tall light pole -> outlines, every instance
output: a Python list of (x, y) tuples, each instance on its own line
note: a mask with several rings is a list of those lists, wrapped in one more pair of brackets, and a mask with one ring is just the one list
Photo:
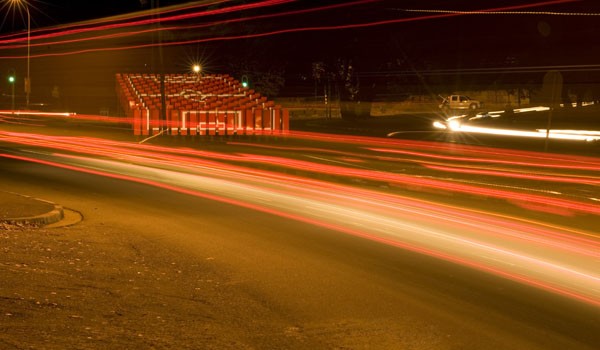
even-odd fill
[(31, 31), (30, 24), (31, 19), (30, 15), (29, 6), (25, 0), (25, 6), (27, 14), (27, 27), (28, 25), (27, 34), (27, 75), (25, 81), (26, 103), (26, 108), (29, 109), (30, 103), (31, 82), (30, 77), (30, 35)]
[(198, 82), (200, 79), (200, 74), (202, 69), (200, 65), (198, 64), (194, 64), (192, 68), (193, 71), (196, 75), (196, 81)]
[(30, 101), (31, 84), (30, 77), (30, 39), (31, 29), (30, 25), (31, 19), (29, 7), (27, 0), (10, 0), (15, 7), (19, 7), (23, 6), (25, 8), (27, 15), (27, 70), (25, 80), (26, 106), (27, 109), (29, 109)]

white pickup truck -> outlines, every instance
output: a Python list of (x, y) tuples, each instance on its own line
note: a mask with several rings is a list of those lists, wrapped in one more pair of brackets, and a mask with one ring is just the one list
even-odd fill
[(439, 96), (442, 98), (442, 102), (439, 106), (440, 109), (445, 110), (476, 110), (481, 108), (481, 102), (477, 100), (472, 99), (467, 96), (463, 95), (451, 95), (446, 97)]

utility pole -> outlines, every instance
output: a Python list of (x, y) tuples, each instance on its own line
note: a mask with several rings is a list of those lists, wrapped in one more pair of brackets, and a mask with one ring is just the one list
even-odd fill
[[(159, 133), (164, 132), (167, 126), (166, 104), (165, 81), (164, 64), (162, 42), (162, 34), (160, 22), (160, 0), (151, 0), (151, 8), (153, 9), (155, 16), (157, 20), (157, 24), (158, 40), (157, 40), (159, 60), (158, 65), (158, 69), (160, 85), (160, 99), (161, 103), (159, 119), (160, 130)], [(152, 54), (152, 67), (153, 71), (155, 70), (154, 61), (154, 51)]]
[(26, 108), (29, 109), (30, 103), (31, 84), (30, 75), (30, 52), (31, 22), (31, 18), (29, 8), (29, 6), (26, 2), (27, 20), (28, 18), (27, 25), (28, 29), (27, 30), (27, 76), (25, 80), (26, 103)]

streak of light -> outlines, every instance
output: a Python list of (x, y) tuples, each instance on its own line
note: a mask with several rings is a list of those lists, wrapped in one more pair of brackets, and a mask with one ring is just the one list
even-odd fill
[[(500, 236), (505, 236), (513, 231), (522, 231), (536, 234), (536, 241), (546, 236), (577, 244), (568, 248), (583, 254), (585, 248), (591, 244), (589, 240), (563, 235), (557, 232), (566, 230), (580, 236), (594, 237), (583, 232), (575, 231), (564, 228), (557, 229), (542, 223), (533, 223), (535, 227), (530, 225), (531, 221), (525, 221), (526, 225), (515, 223), (523, 220), (512, 217), (500, 216), (493, 214), (442, 205), (411, 198), (352, 188), (349, 195), (349, 188), (345, 186), (314, 180), (264, 171), (241, 168), (237, 166), (220, 163), (201, 161), (194, 162), (187, 158), (175, 157), (164, 155), (158, 156), (152, 153), (133, 153), (134, 157), (127, 157), (127, 153), (118, 153), (113, 149), (106, 152), (91, 152), (90, 154), (110, 155), (114, 158), (132, 161), (139, 161), (148, 156), (152, 165), (164, 165), (171, 169), (197, 169), (198, 164), (204, 169), (210, 169), (215, 177), (217, 168), (221, 176), (232, 177), (239, 180), (242, 174), (254, 182), (269, 186), (275, 181), (289, 183), (288, 190), (294, 193), (299, 185), (303, 190), (315, 194), (311, 198), (323, 201), (328, 197), (334, 198), (332, 203), (340, 200), (345, 203), (355, 202), (360, 204), (362, 209), (375, 209), (379, 213), (395, 210), (399, 206), (403, 206), (405, 211), (410, 214), (404, 218), (409, 219), (413, 213), (423, 215), (427, 212), (432, 219), (443, 219), (457, 225), (481, 228), (489, 232), (495, 232)], [(600, 257), (600, 251), (592, 247), (586, 254)], [(83, 157), (62, 154), (61, 157), (67, 157), (73, 159), (87, 159)], [(538, 230), (535, 226), (545, 226), (544, 230)], [(398, 217), (398, 213), (393, 211), (389, 214)], [(499, 227), (511, 230), (502, 232)], [(505, 222), (504, 218), (510, 218), (510, 222)], [(431, 212), (431, 208), (435, 208), (435, 213)], [(489, 216), (501, 218), (494, 219)], [(328, 196), (323, 196), (324, 191)], [(438, 215), (443, 212), (443, 216)]]
[[(461, 14), (437, 14), (425, 16), (368, 22), (341, 25), (292, 28), (271, 31), (267, 32), (239, 35), (217, 37), (179, 41), (135, 45), (116, 47), (94, 48), (57, 53), (50, 53), (31, 55), (29, 56), (34, 58), (62, 56), (77, 54), (81, 54), (104, 51), (116, 51), (138, 49), (159, 46), (176, 46), (203, 43), (217, 41), (227, 41), (271, 36), (298, 32), (319, 31), (325, 31), (351, 29), (364, 28), (426, 20), (457, 16)], [(536, 7), (540, 6), (558, 4), (572, 1), (574, 0), (555, 0), (544, 2), (510, 6), (506, 7), (481, 10), (485, 11), (508, 10)], [(245, 6), (252, 8), (261, 4), (260, 6), (266, 6), (277, 5), (281, 2), (290, 2), (296, 0), (267, 0), (260, 3), (244, 5), (238, 5), (246, 10)], [(179, 15), (161, 19), (162, 23), (166, 20), (172, 21), (190, 18), (193, 14)], [(93, 30), (104, 30), (122, 27), (129, 24), (115, 24), (97, 27)], [(139, 25), (152, 23), (153, 19), (137, 21), (130, 25)], [(201, 12), (202, 15), (215, 14), (222, 13), (219, 10), (214, 10)], [(22, 56), (0, 56), (0, 59), (7, 59), (22, 58)], [(241, 9), (235, 6), (228, 8), (227, 12), (232, 11), (231, 8)]]
[[(395, 142), (385, 141), (385, 146), (393, 148), (389, 149), (375, 148), (369, 150), (421, 158), (432, 158), (438, 160), (445, 160), (454, 163), (458, 161), (469, 163), (478, 163), (517, 166), (540, 167), (583, 171), (587, 170), (596, 171), (600, 168), (596, 158), (582, 157), (572, 157), (566, 158), (561, 155), (554, 155), (546, 153), (541, 154), (534, 152), (519, 152), (466, 146), (453, 148), (452, 152), (461, 151), (466, 156), (451, 156), (398, 149), (399, 145), (403, 147), (424, 149), (429, 148), (436, 150), (440, 147), (447, 151), (446, 146), (434, 143), (416, 142)], [(345, 157), (391, 161), (395, 162), (400, 160), (417, 163), (422, 163), (423, 159), (417, 159), (389, 157), (384, 157), (354, 152), (345, 152), (333, 150), (329, 147), (325, 148), (301, 147), (289, 147), (266, 145), (253, 145), (248, 143), (230, 142), (228, 144), (244, 146), (246, 148), (251, 146), (270, 149), (309, 152), (322, 152)], [(244, 160), (236, 155), (226, 155), (187, 149), (183, 152), (189, 155), (226, 160)], [(4, 133), (4, 135), (14, 137), (22, 137), (26, 140), (43, 138), (47, 140), (46, 136), (32, 134)], [(350, 139), (362, 145), (377, 145), (382, 146), (380, 139), (361, 138), (357, 139)], [(160, 152), (181, 153), (182, 151), (171, 148), (147, 145), (148, 150)], [(110, 143), (111, 142), (99, 139), (79, 139), (85, 145)], [(339, 137), (331, 140), (326, 136), (328, 141), (343, 142), (349, 141), (345, 138)], [(76, 143), (75, 139), (59, 139), (59, 142)], [(494, 157), (492, 158), (481, 158), (480, 154)], [(91, 121), (101, 116), (90, 116)], [(306, 140), (311, 140), (315, 136), (311, 134)], [(526, 162), (521, 160), (522, 158), (531, 160)]]
[[(598, 176), (568, 175), (556, 173), (557, 169), (552, 169), (554, 172), (544, 172), (534, 171), (528, 168), (526, 169), (510, 167), (511, 168), (484, 167), (480, 164), (462, 165), (457, 167), (454, 160), (451, 166), (446, 165), (442, 162), (430, 161), (425, 161), (420, 159), (385, 157), (370, 155), (363, 153), (343, 151), (336, 150), (326, 147), (321, 148), (309, 147), (279, 146), (260, 144), (255, 144), (244, 142), (228, 142), (229, 145), (243, 146), (245, 149), (254, 148), (293, 152), (293, 154), (297, 154), (301, 152), (325, 154), (330, 154), (338, 157), (342, 161), (350, 163), (364, 163), (368, 160), (372, 160), (396, 162), (400, 160), (404, 162), (417, 164), (426, 168), (444, 171), (472, 173), (487, 175), (500, 176), (508, 178), (519, 178), (554, 182), (586, 184), (592, 185), (600, 183), (600, 179)], [(470, 158), (471, 162), (478, 163), (479, 158)]]
[(27, 110), (22, 111), (18, 110), (0, 110), (0, 114), (9, 115), (13, 115), (17, 116), (26, 115), (39, 116), (54, 117), (61, 116), (68, 117), (76, 115), (76, 113), (64, 112), (42, 112)]
[(543, 11), (470, 11), (458, 10), (424, 9), (399, 9), (397, 10), (407, 12), (430, 13), (446, 13), (466, 15), (538, 15), (561, 16), (600, 16), (600, 13), (580, 12), (565, 12)]
[[(413, 186), (493, 198), (526, 204), (532, 209), (564, 215), (572, 215), (576, 212), (596, 215), (600, 214), (600, 207), (585, 203), (533, 194), (496, 189), (412, 176), (365, 169), (348, 168), (339, 166), (320, 164), (312, 162), (277, 157), (248, 154), (227, 155), (205, 152), (195, 152), (188, 149), (189, 155), (194, 154), (221, 160), (230, 160), (256, 164), (261, 163), (316, 173), (362, 179), (380, 182), (386, 182), (409, 188)], [(92, 148), (89, 141), (79, 144), (76, 138), (59, 138), (60, 141), (50, 146), (51, 147), (79, 152), (100, 152), (95, 154), (100, 155), (125, 153), (118, 148), (102, 150)], [(2, 133), (15, 142), (34, 144), (45, 141), (53, 141), (48, 137), (37, 135), (38, 141), (32, 141), (26, 138), (16, 140), (12, 133)], [(188, 157), (179, 157), (177, 161), (194, 163), (198, 160)], [(74, 143), (76, 147), (68, 146), (69, 142)], [(560, 209), (554, 212), (552, 208)], [(81, 146), (86, 147), (82, 151)], [(394, 150), (382, 150), (386, 151), (396, 151)], [(146, 154), (138, 153), (145, 156)]]
[[(480, 270), (559, 294), (599, 307), (597, 257), (600, 251), (600, 246), (597, 239), (579, 243), (555, 240), (552, 233), (541, 227), (517, 227), (515, 223), (496, 218), (489, 228), (478, 219), (486, 219), (470, 211), (471, 220), (444, 214), (445, 207), (429, 206), (420, 201), (421, 211), (409, 201), (404, 205), (381, 202), (373, 210), (365, 211), (370, 206), (357, 207), (353, 204), (366, 201), (370, 204), (377, 203), (382, 196), (398, 201), (402, 199), (375, 193), (370, 198), (368, 190), (356, 192), (347, 186), (345, 192), (312, 189), (318, 200), (303, 197), (304, 187), (293, 187), (286, 193), (274, 194), (265, 188), (236, 185), (231, 182), (220, 184), (218, 180), (209, 181), (171, 171), (146, 171), (144, 167), (82, 159), (77, 162), (90, 163), (83, 167), (79, 165), (58, 163), (53, 161), (0, 153), (1, 157), (37, 163), (90, 174), (140, 183), (168, 190), (248, 208), (409, 250)], [(499, 233), (514, 233), (512, 241), (498, 240), (487, 234), (490, 230)], [(273, 201), (269, 203), (258, 203), (257, 194), (271, 197)], [(410, 217), (409, 221), (398, 219), (394, 213)], [(334, 201), (332, 196), (345, 196), (344, 200)], [(184, 184), (202, 187), (184, 187), (175, 184)], [(390, 213), (381, 213), (382, 204)], [(584, 253), (594, 259), (586, 259), (579, 253)], [(533, 236), (530, 229), (541, 231)]]
[[(144, 19), (140, 20), (122, 23), (116, 23), (76, 29), (66, 30), (44, 34), (33, 35), (30, 40), (36, 40), (49, 38), (58, 36), (62, 36), (78, 34), (94, 31), (103, 31), (122, 28), (145, 25), (153, 24), (158, 22), (162, 23), (174, 21), (188, 20), (192, 18), (223, 14), (227, 13), (278, 5), (294, 2), (298, 0), (266, 0), (255, 3), (238, 5), (224, 8), (182, 14), (165, 17)], [(0, 44), (6, 44), (21, 41), (24, 39), (18, 38), (16, 39), (10, 39), (0, 40)]]
[[(289, 180), (292, 176), (263, 171), (216, 162), (193, 158), (189, 156), (223, 160), (242, 160), (238, 155), (225, 155), (212, 152), (148, 145), (138, 145), (134, 143), (127, 143), (101, 139), (81, 137), (50, 137), (45, 135), (10, 133), (1, 133), (6, 136), (3, 140), (22, 144), (37, 145), (58, 149), (64, 149), (93, 155), (114, 156), (122, 157), (131, 156), (138, 158), (143, 157), (150, 159), (156, 164), (160, 162), (169, 166), (180, 166), (184, 164), (222, 169), (225, 167), (234, 174), (250, 174), (268, 182), (272, 179), (280, 180), (284, 178)], [(312, 186), (320, 182), (305, 178), (293, 177), (297, 183)], [(328, 187), (336, 192), (346, 192), (343, 188), (333, 188), (331, 183)], [(413, 207), (417, 201), (411, 197), (410, 202)], [(169, 154), (185, 155), (175, 157)], [(497, 225), (492, 223), (492, 227)]]
[[(535, 107), (531, 107), (515, 109), (512, 111), (516, 113), (537, 112), (542, 111), (546, 111), (550, 110), (550, 107), (542, 106), (539, 106)], [(502, 113), (505, 111), (500, 111), (497, 113)]]
[(566, 169), (583, 170), (600, 171), (600, 164), (592, 158), (587, 162), (576, 159), (570, 160), (550, 157), (546, 158), (546, 163), (540, 158), (540, 162), (524, 161), (519, 160), (516, 158), (509, 159), (479, 158), (474, 158), (462, 156), (453, 156), (396, 149), (370, 148), (366, 148), (372, 151), (386, 153), (408, 155), (452, 161), (458, 161), (476, 163), (487, 163), (520, 166), (524, 166), (546, 168), (555, 168)]
[[(429, 188), (495, 198), (530, 203), (597, 215), (600, 215), (600, 207), (583, 203), (567, 200), (546, 197), (533, 194), (521, 193), (448, 182), (438, 180), (415, 177), (409, 175), (385, 173), (386, 172), (355, 169), (350, 169), (336, 166), (324, 165), (302, 161), (286, 159), (277, 157), (249, 155), (244, 155), (245, 161), (259, 162), (269, 164), (275, 164), (302, 170), (310, 169), (311, 172), (357, 178), (376, 181), (388, 182), (403, 186), (411, 186), (417, 185)], [(538, 210), (544, 210), (544, 207), (538, 207)]]
[[(546, 130), (532, 131), (505, 129), (478, 127), (461, 124), (450, 128), (451, 130), (457, 132), (488, 134), (510, 136), (538, 138), (547, 138)], [(550, 130), (548, 136), (549, 138), (565, 140), (592, 141), (596, 141), (600, 140), (600, 134), (596, 133), (588, 134), (582, 132), (574, 133), (558, 132)]]
[[(180, 27), (172, 26), (174, 27), (164, 27), (147, 29), (143, 30), (122, 32), (109, 34), (99, 35), (92, 37), (72, 39), (62, 39), (64, 40), (50, 42), (46, 41), (38, 43), (30, 43), (29, 47), (49, 47), (55, 45), (62, 45), (95, 40), (103, 40), (120, 38), (151, 33), (159, 31), (169, 31), (192, 28), (198, 26)], [(2, 46), (2, 49), (15, 49), (27, 47), (27, 44), (17, 44), (15, 45), (8, 45)], [(63, 36), (65, 35), (61, 33), (58, 33), (50, 35), (46, 35), (46, 37)], [(22, 40), (14, 40), (18, 42)]]
[[(552, 134), (560, 134), (575, 135), (596, 136), (600, 136), (600, 131), (584, 130), (565, 130), (551, 129), (550, 132)], [(545, 129), (537, 129), (538, 132), (541, 132), (545, 133), (548, 131)]]
[[(132, 121), (132, 118), (115, 117), (100, 115), (83, 114), (72, 112), (47, 112), (31, 110), (0, 110), (0, 115), (11, 116), (15, 118), (14, 120), (25, 121), (32, 121), (35, 119), (24, 119), (23, 116), (50, 117), (50, 118), (63, 117), (75, 120), (80, 120), (101, 122), (117, 124), (131, 125)], [(30, 123), (26, 123), (29, 125), (34, 125)], [(43, 124), (35, 124), (39, 126)]]
[(308, 156), (308, 158), (310, 158), (322, 161), (340, 164), (346, 165), (357, 166), (366, 169), (370, 169), (367, 167), (363, 167), (359, 165), (355, 164), (358, 163), (361, 161), (351, 160), (351, 164), (346, 161), (339, 161), (325, 158), (321, 157), (312, 156)]
[[(74, 39), (65, 39), (58, 41), (50, 42), (46, 41), (39, 43), (29, 44), (31, 47), (40, 46), (48, 46), (69, 44), (94, 40), (103, 40), (119, 38), (152, 33), (160, 31), (171, 32), (178, 30), (192, 30), (220, 25), (257, 20), (290, 15), (296, 15), (314, 12), (323, 11), (362, 4), (365, 4), (382, 1), (380, 0), (360, 0), (350, 2), (313, 8), (301, 10), (282, 12), (278, 13), (217, 21), (198, 25), (174, 26), (164, 27), (166, 26), (155, 27), (148, 29), (134, 31), (130, 30), (124, 32), (100, 35), (90, 37)], [(71, 33), (60, 32), (55, 33), (42, 36), (32, 37), (33, 40), (45, 38), (68, 36)], [(2, 49), (10, 49), (26, 47), (27, 44), (19, 44), (17, 45), (8, 45), (2, 46)], [(0, 41), (0, 44), (4, 43), (17, 42), (23, 41), (25, 39), (13, 39), (11, 40)], [(88, 28), (86, 31), (99, 31), (104, 32), (103, 29)]]
[(559, 182), (577, 184), (596, 185), (600, 185), (600, 178), (573, 177), (553, 176), (518, 173), (514, 172), (474, 169), (462, 167), (451, 167), (425, 164), (424, 166), (430, 169), (438, 170), (448, 172), (461, 173), (475, 175), (486, 175), (510, 178), (515, 178), (539, 181), (544, 181)]
[(7, 123), (5, 124), (22, 125), (43, 127), (46, 125), (42, 124), (38, 124), (30, 120), (19, 118), (18, 120), (17, 118), (0, 115), (0, 122)]
[[(532, 169), (522, 169), (521, 167), (526, 166), (537, 167), (540, 163), (529, 163), (521, 162), (516, 158), (509, 162), (497, 161), (497, 159), (475, 158), (471, 158), (430, 154), (422, 152), (403, 151), (395, 149), (388, 150), (382, 149), (370, 149), (382, 152), (387, 152), (405, 154), (418, 157), (420, 159), (387, 157), (368, 155), (363, 153), (338, 151), (327, 148), (289, 147), (274, 146), (236, 142), (230, 142), (227, 144), (237, 145), (241, 145), (246, 148), (251, 147), (264, 148), (278, 150), (286, 150), (292, 152), (313, 152), (330, 154), (340, 156), (340, 159), (350, 159), (351, 162), (358, 161), (363, 163), (367, 160), (375, 160), (396, 162), (400, 161), (418, 164), (424, 167), (440, 170), (459, 169), (469, 168), (470, 169), (481, 169), (482, 165), (477, 163), (489, 163), (503, 165), (520, 166), (517, 168), (511, 168), (499, 170), (494, 168), (486, 168), (482, 171), (489, 171), (496, 172), (496, 175), (502, 175), (513, 178), (513, 174), (520, 174), (524, 173), (534, 177)], [(549, 181), (578, 183), (585, 184), (594, 184), (599, 181), (597, 176), (574, 176), (552, 173), (543, 173), (538, 175), (540, 179)], [(442, 162), (432, 161), (425, 161), (420, 157), (431, 157), (435, 159), (447, 160), (452, 166), (444, 166)], [(467, 162), (475, 164), (456, 167), (455, 162), (458, 161)], [(564, 167), (563, 165), (543, 162), (549, 168)], [(567, 169), (588, 170), (577, 166), (573, 167), (567, 167)], [(597, 171), (596, 167), (590, 170)], [(559, 169), (552, 169), (555, 171)]]
[(424, 70), (400, 70), (380, 72), (374, 72), (364, 71), (358, 74), (361, 76), (367, 76), (371, 77), (384, 75), (382, 76), (394, 75), (399, 76), (410, 75), (408, 76), (421, 75), (425, 76), (432, 75), (438, 76), (447, 75), (453, 75), (459, 73), (463, 75), (474, 75), (495, 74), (499, 73), (510, 74), (515, 73), (519, 74), (526, 73), (537, 73), (555, 69), (564, 72), (583, 72), (596, 71), (600, 70), (600, 65), (596, 64), (584, 64), (580, 65), (563, 65), (541, 66), (507, 67), (475, 68), (442, 69)]
[[(309, 140), (340, 143), (341, 144), (361, 145), (365, 148), (384, 153), (415, 155), (443, 158), (453, 161), (461, 160), (466, 161), (472, 160), (481, 161), (481, 154), (492, 158), (485, 158), (484, 162), (496, 162), (507, 164), (556, 167), (569, 168), (581, 170), (600, 170), (600, 163), (597, 158), (570, 155), (566, 157), (560, 154), (556, 154), (514, 150), (502, 149), (479, 146), (463, 145), (453, 145), (450, 150), (447, 143), (440, 142), (385, 139), (361, 136), (347, 135), (338, 135), (307, 132), (290, 131), (287, 135), (288, 138), (296, 138), (304, 140)], [(422, 152), (423, 150), (449, 153), (460, 153), (465, 157), (445, 156)], [(407, 148), (419, 151), (406, 151)], [(529, 162), (524, 162), (519, 159), (527, 159)], [(389, 148), (388, 149), (378, 148), (374, 146)]]

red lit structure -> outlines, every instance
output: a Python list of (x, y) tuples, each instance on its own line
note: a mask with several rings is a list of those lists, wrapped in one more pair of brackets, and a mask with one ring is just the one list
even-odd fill
[(116, 74), (116, 89), (121, 105), (131, 121), (134, 135), (153, 135), (163, 130), (172, 135), (256, 135), (280, 134), (289, 132), (289, 112), (252, 89), (242, 87), (240, 82), (228, 75), (165, 74), (166, 120), (160, 120), (161, 110), (160, 76), (156, 74)]

